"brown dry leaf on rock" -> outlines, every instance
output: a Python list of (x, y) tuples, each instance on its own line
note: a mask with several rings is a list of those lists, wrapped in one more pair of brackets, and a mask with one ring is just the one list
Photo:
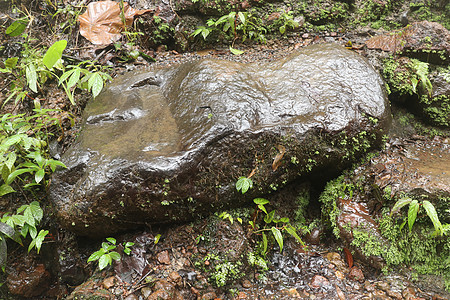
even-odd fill
[[(125, 28), (121, 15), (121, 8), (118, 2), (108, 1), (101, 1), (99, 2), (93, 2), (88, 5), (85, 13), (79, 16), (78, 20), (80, 23), (80, 34), (94, 44), (100, 45), (105, 44), (109, 44), (119, 39), (121, 31)], [(125, 20), (127, 26), (131, 26), (134, 16), (143, 14), (152, 10), (134, 10), (127, 2), (123, 2), (123, 17)]]

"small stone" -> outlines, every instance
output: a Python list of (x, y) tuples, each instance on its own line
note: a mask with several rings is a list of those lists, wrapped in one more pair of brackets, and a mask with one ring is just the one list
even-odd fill
[(327, 278), (324, 277), (319, 275), (315, 275), (312, 279), (310, 283), (311, 288), (318, 288), (325, 287), (330, 285), (330, 283)]
[(289, 296), (291, 299), (296, 298), (300, 299), (301, 298), (302, 298), (300, 294), (297, 290), (298, 289), (292, 288), (287, 291), (287, 292)]
[(302, 38), (307, 39), (305, 38), (309, 38), (309, 34), (308, 33), (304, 33), (302, 36)]
[(413, 287), (409, 287), (404, 290), (403, 289), (402, 295), (404, 299), (408, 300), (416, 298), (415, 293), (415, 289)]
[(169, 274), (169, 278), (175, 285), (180, 286), (182, 283), (182, 278), (179, 274), (179, 273), (175, 271)]
[(137, 300), (140, 298), (138, 297), (134, 294), (132, 294), (128, 295), (125, 299), (124, 297), (124, 300)]
[(169, 253), (166, 249), (165, 251), (159, 252), (157, 255), (157, 259), (159, 263), (169, 265), (170, 263), (170, 258)]
[(386, 294), (392, 298), (401, 300), (402, 299), (403, 299), (402, 295), (398, 292), (391, 290), (387, 290), (386, 292), (388, 293)]
[(109, 277), (105, 279), (104, 280), (102, 284), (105, 289), (109, 289), (115, 285), (115, 276), (110, 276), (112, 277)]
[(392, 299), (388, 296), (387, 296), (385, 292), (380, 290), (375, 290), (372, 294), (374, 299), (381, 300), (389, 300)]
[(147, 299), (152, 292), (151, 288), (145, 287), (141, 289), (141, 293), (144, 298)]
[(241, 285), (245, 288), (250, 288), (252, 287), (252, 283), (247, 279), (244, 279), (241, 284), (243, 284)]
[(212, 300), (217, 298), (216, 293), (214, 292), (210, 292), (203, 294), (201, 298), (201, 300)]
[(349, 276), (348, 274), (349, 279), (363, 283), (364, 281), (364, 275), (361, 269), (355, 266), (353, 266), (350, 271)]
[(345, 275), (340, 272), (341, 271), (336, 271), (335, 274), (337, 278), (341, 280), (345, 279)]
[(366, 291), (371, 292), (373, 292), (375, 290), (374, 285), (367, 281), (364, 282), (364, 287)]
[(248, 299), (248, 297), (246, 293), (244, 292), (239, 292), (236, 298), (235, 298), (236, 300), (241, 299)]

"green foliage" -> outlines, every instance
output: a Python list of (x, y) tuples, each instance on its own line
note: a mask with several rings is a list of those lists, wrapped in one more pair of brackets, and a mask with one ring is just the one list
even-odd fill
[(37, 201), (35, 201), (27, 205), (23, 205), (17, 209), (17, 213), (12, 215), (5, 213), (0, 220), (0, 258), (0, 266), (3, 268), (6, 262), (7, 250), (6, 243), (3, 237), (8, 237), (23, 246), (22, 238), (26, 238), (28, 235), (32, 238), (28, 248), (28, 253), (34, 248), (36, 248), (38, 254), (39, 253), (46, 235), (50, 232), (43, 230), (37, 231), (37, 226), (43, 218), (43, 211)]
[(236, 183), (236, 187), (237, 191), (241, 191), (243, 195), (244, 194), (250, 189), (253, 187), (253, 183), (251, 179), (243, 176), (239, 178)]
[(338, 238), (340, 237), (340, 233), (339, 229), (337, 225), (337, 218), (340, 213), (337, 202), (339, 198), (345, 199), (353, 196), (353, 192), (355, 188), (353, 184), (349, 183), (348, 184), (344, 178), (344, 175), (342, 175), (335, 179), (328, 182), (325, 187), (319, 198), (319, 201), (322, 202), (322, 215), (325, 220), (329, 225), (333, 231), (334, 235)]
[(261, 234), (262, 238), (263, 249), (262, 254), (266, 256), (268, 249), (268, 239), (266, 234), (270, 232), (280, 248), (280, 252), (282, 252), (284, 242), (283, 233), (287, 233), (296, 239), (300, 243), (304, 246), (305, 245), (297, 233), (295, 228), (290, 224), (289, 218), (283, 217), (281, 218), (276, 216), (276, 211), (274, 210), (268, 212), (265, 205), (270, 204), (268, 200), (261, 198), (257, 198), (253, 200), (257, 206), (258, 212), (264, 212), (263, 222), (261, 226), (257, 221), (250, 221), (249, 223), (252, 229), (252, 233), (257, 235)]
[(12, 37), (15, 37), (21, 35), (25, 30), (29, 22), (29, 18), (27, 17), (23, 17), (19, 19), (14, 21), (10, 26), (8, 26), (5, 32), (8, 35)]
[(99, 270), (103, 270), (105, 268), (109, 265), (111, 265), (113, 260), (117, 261), (121, 259), (120, 254), (115, 251), (111, 251), (113, 250), (117, 247), (116, 244), (116, 239), (109, 237), (111, 238), (106, 238), (107, 241), (102, 243), (102, 245), (100, 249), (92, 254), (88, 259), (87, 261), (88, 263), (92, 261), (98, 261), (98, 266)]
[(102, 68), (89, 61), (84, 61), (75, 66), (71, 65), (65, 67), (62, 62), (62, 56), (67, 44), (67, 40), (61, 40), (56, 42), (50, 47), (42, 57), (39, 50), (29, 48), (29, 39), (24, 43), (25, 49), (21, 54), (21, 58), (17, 57), (8, 58), (4, 63), (5, 68), (0, 68), (0, 72), (10, 74), (13, 78), (9, 94), (4, 104), (15, 97), (15, 103), (22, 101), (28, 95), (27, 86), (33, 93), (38, 93), (40, 87), (53, 77), (59, 78), (59, 83), (65, 91), (71, 103), (75, 105), (74, 96), (74, 91), (75, 87), (91, 92), (94, 98), (98, 95), (103, 88), (105, 82), (112, 79)]
[(239, 12), (233, 11), (216, 19), (210, 19), (206, 22), (206, 26), (200, 26), (190, 35), (194, 37), (201, 35), (205, 41), (209, 37), (211, 33), (216, 33), (221, 35), (232, 42), (230, 49), (233, 54), (241, 54), (242, 52), (233, 48), (234, 43), (239, 37), (243, 42), (248, 39), (264, 43), (266, 42), (265, 33), (267, 33), (267, 29), (262, 24), (261, 19), (248, 12)]
[(0, 165), (1, 177), (0, 196), (16, 191), (12, 187), (13, 182), (19, 182), (25, 189), (45, 182), (45, 175), (55, 171), (58, 166), (65, 167), (63, 163), (48, 157), (47, 151), (48, 137), (51, 134), (47, 132), (47, 128), (58, 123), (58, 119), (49, 117), (48, 113), (53, 110), (34, 110), (36, 114), (29, 116), (22, 114), (18, 115), (4, 114), (0, 120)]
[(280, 17), (274, 21), (273, 26), (278, 28), (279, 32), (284, 35), (290, 29), (294, 29), (298, 27), (300, 27), (299, 26), (298, 22), (294, 21), (293, 12), (291, 11), (281, 11)]
[[(410, 198), (400, 198), (395, 204), (391, 211), (391, 217), (395, 213), (399, 211), (403, 206), (409, 205), (407, 220), (410, 232), (414, 224), (415, 223), (420, 206), (423, 206), (428, 216), (432, 222), (435, 229), (434, 236), (438, 236), (438, 235), (442, 236), (444, 231), (434, 206), (429, 201), (425, 200), (420, 204), (417, 200), (414, 200)], [(403, 225), (399, 228), (402, 228), (406, 223), (406, 219)]]
[[(116, 243), (116, 239), (110, 237), (106, 238), (106, 242), (102, 242), (101, 247), (99, 250), (91, 254), (87, 261), (88, 263), (94, 261), (98, 261), (98, 267), (100, 271), (112, 264), (113, 260), (118, 261), (122, 258), (117, 251), (112, 251), (117, 248)], [(132, 242), (125, 242), (122, 244), (123, 248), (123, 252), (127, 255), (131, 255), (131, 247), (135, 244)], [(157, 242), (155, 238), (155, 245)]]

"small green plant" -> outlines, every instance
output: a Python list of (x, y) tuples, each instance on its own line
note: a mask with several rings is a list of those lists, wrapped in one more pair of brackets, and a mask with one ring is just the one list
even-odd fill
[(292, 11), (281, 11), (280, 17), (276, 20), (274, 22), (273, 26), (278, 27), (278, 29), (281, 34), (285, 34), (289, 29), (294, 29), (298, 27), (299, 27), (299, 23), (294, 20)]
[(111, 251), (113, 250), (117, 247), (116, 244), (116, 239), (115, 239), (111, 237), (105, 239), (108, 241), (102, 243), (102, 245), (100, 249), (92, 254), (88, 259), (87, 261), (88, 263), (92, 261), (98, 261), (98, 266), (99, 270), (103, 270), (105, 268), (109, 265), (111, 265), (113, 260), (117, 261), (121, 259), (120, 254), (115, 251)]
[(249, 12), (239, 12), (234, 11), (222, 16), (216, 20), (210, 19), (206, 22), (206, 26), (200, 26), (190, 35), (195, 37), (201, 35), (205, 41), (211, 33), (216, 32), (223, 35), (227, 39), (232, 40), (230, 48), (231, 53), (238, 55), (243, 53), (243, 51), (234, 48), (234, 44), (237, 39), (241, 38), (243, 42), (248, 39), (264, 43), (266, 42), (265, 34), (267, 30), (262, 24), (260, 19), (256, 17)]
[[(289, 218), (284, 217), (280, 218), (276, 216), (276, 211), (274, 210), (268, 212), (265, 206), (270, 203), (268, 200), (261, 198), (257, 198), (253, 200), (257, 206), (258, 210), (256, 215), (253, 221), (249, 221), (253, 231), (253, 234), (259, 235), (260, 234), (262, 235), (262, 239), (263, 247), (262, 254), (265, 255), (268, 250), (268, 240), (267, 233), (270, 232), (279, 246), (281, 254), (283, 248), (283, 233), (285, 232), (289, 234), (293, 237), (300, 243), (304, 246), (306, 245), (304, 243), (298, 235), (295, 228), (290, 224)], [(258, 225), (255, 221), (259, 212), (264, 212), (264, 216), (263, 220), (264, 222), (262, 226)]]
[(400, 227), (400, 230), (408, 222), (409, 231), (411, 231), (414, 224), (416, 220), (420, 207), (423, 207), (434, 226), (435, 230), (433, 235), (438, 237), (438, 235), (442, 236), (444, 232), (444, 229), (438, 217), (437, 213), (433, 204), (426, 200), (425, 200), (420, 203), (416, 200), (409, 198), (400, 198), (395, 204), (391, 211), (391, 217), (395, 213), (399, 211), (403, 206), (409, 205), (408, 213), (407, 217)]
[(32, 186), (38, 185), (45, 181), (45, 175), (55, 171), (58, 166), (65, 167), (65, 165), (59, 161), (49, 158), (47, 152), (48, 138), (50, 134), (47, 130), (48, 127), (59, 124), (58, 118), (53, 118), (48, 115), (51, 110), (39, 110), (35, 109), (35, 114), (30, 116), (23, 114), (18, 115), (4, 114), (0, 120), (0, 167), (1, 175), (0, 196), (10, 193), (15, 192), (12, 186), (14, 182), (21, 181), (20, 185), (27, 189)]
[(250, 189), (253, 187), (253, 183), (251, 179), (247, 177), (242, 176), (240, 176), (236, 183), (236, 187), (237, 191), (241, 191), (243, 195), (244, 194)]
[[(106, 242), (103, 242), (100, 249), (92, 254), (90, 256), (87, 261), (88, 263), (92, 261), (98, 261), (98, 266), (99, 270), (102, 270), (108, 266), (112, 264), (113, 260), (118, 261), (122, 258), (117, 251), (112, 251), (117, 248), (116, 243), (116, 239), (110, 237), (106, 238)], [(131, 255), (131, 248), (135, 244), (132, 242), (125, 242), (122, 244), (123, 248), (123, 252), (127, 255)]]
[(6, 263), (7, 249), (5, 238), (6, 236), (23, 246), (22, 238), (25, 238), (29, 235), (32, 239), (28, 247), (28, 253), (35, 247), (39, 254), (44, 238), (50, 231), (44, 230), (37, 231), (37, 226), (43, 218), (43, 211), (37, 201), (35, 201), (27, 205), (23, 205), (17, 209), (17, 213), (12, 215), (5, 213), (0, 220), (0, 265), (3, 269)]
[[(276, 211), (274, 210), (268, 212), (265, 205), (269, 204), (269, 200), (262, 198), (256, 198), (252, 201), (257, 205), (257, 210), (253, 220), (248, 221), (250, 226), (251, 226), (253, 234), (262, 236), (262, 243), (263, 247), (262, 254), (266, 255), (268, 248), (268, 240), (267, 233), (270, 232), (279, 246), (281, 253), (283, 249), (283, 233), (286, 232), (292, 236), (304, 246), (305, 245), (297, 233), (295, 228), (290, 223), (289, 218), (284, 217), (280, 218), (276, 216)], [(253, 186), (253, 184), (250, 178), (241, 176), (236, 183), (236, 189), (244, 194)], [(261, 226), (257, 221), (259, 213), (264, 212), (263, 223)], [(222, 213), (221, 217), (230, 219), (230, 214)], [(230, 221), (232, 223), (232, 217)]]

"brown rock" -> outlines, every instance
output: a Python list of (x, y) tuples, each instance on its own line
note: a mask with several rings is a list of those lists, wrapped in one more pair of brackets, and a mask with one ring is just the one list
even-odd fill
[[(366, 42), (366, 46), (370, 49), (380, 49), (384, 51), (392, 52), (396, 51), (405, 53), (411, 50), (416, 50), (408, 53), (410, 56), (414, 54), (418, 58), (422, 55), (427, 55), (427, 61), (434, 63), (441, 63), (446, 60), (447, 60), (450, 55), (450, 33), (444, 26), (435, 22), (423, 21), (421, 22), (417, 22), (398, 31), (391, 32), (387, 34), (373, 37)], [(433, 50), (437, 52), (443, 52), (442, 58), (438, 53), (435, 54), (428, 51)]]
[(103, 286), (105, 289), (109, 289), (115, 285), (115, 278), (116, 277), (112, 276), (107, 278), (102, 282)]
[(169, 265), (170, 263), (170, 258), (169, 253), (166, 249), (165, 251), (159, 252), (157, 255), (157, 259), (159, 263)]
[(324, 277), (319, 275), (315, 275), (312, 279), (310, 283), (310, 287), (313, 288), (318, 288), (330, 286), (330, 283), (327, 278)]
[(348, 274), (349, 279), (363, 283), (364, 281), (364, 275), (361, 269), (355, 266), (353, 266), (350, 271), (349, 276)]
[(245, 288), (250, 288), (252, 287), (252, 283), (247, 279), (244, 279), (242, 282), (242, 286)]
[(212, 300), (216, 298), (217, 297), (215, 292), (210, 292), (203, 294), (201, 298), (201, 300)]
[(169, 274), (169, 278), (175, 285), (180, 286), (182, 283), (182, 278), (179, 274), (179, 273), (175, 271)]
[(50, 274), (45, 268), (44, 264), (36, 264), (38, 265), (26, 266), (22, 265), (12, 272), (8, 274), (7, 279), (7, 285), (10, 292), (12, 294), (24, 297), (32, 297), (37, 296), (48, 290), (48, 288), (50, 281)]

